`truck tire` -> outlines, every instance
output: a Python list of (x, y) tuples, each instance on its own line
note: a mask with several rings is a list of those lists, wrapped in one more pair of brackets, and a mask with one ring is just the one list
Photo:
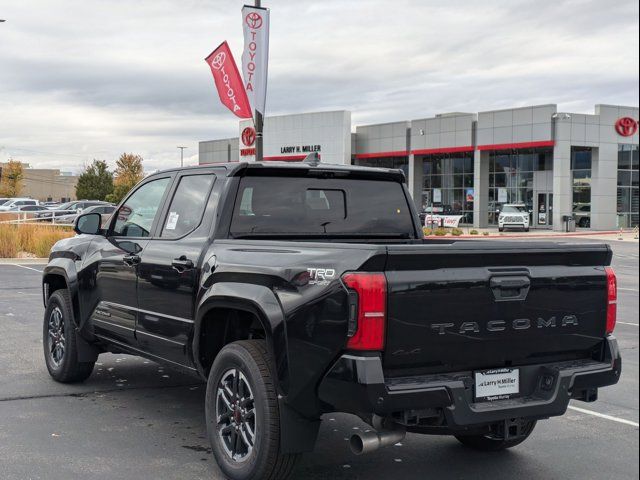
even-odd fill
[(488, 452), (495, 451), (499, 451), (517, 446), (526, 440), (530, 436), (536, 424), (536, 421), (528, 421), (522, 428), (521, 435), (507, 440), (489, 434), (483, 435), (455, 435), (456, 439), (466, 446), (476, 450)]
[(76, 341), (76, 329), (73, 321), (71, 301), (68, 289), (55, 290), (48, 300), (43, 323), (43, 345), (45, 361), (50, 376), (55, 380), (62, 383), (70, 383), (81, 382), (87, 379), (93, 371), (95, 362), (78, 362), (78, 347)]
[(208, 437), (216, 460), (223, 473), (232, 480), (276, 480), (288, 478), (299, 456), (298, 454), (282, 454), (280, 450), (280, 423), (279, 408), (275, 383), (269, 367), (271, 360), (263, 340), (247, 340), (232, 343), (225, 346), (216, 357), (210, 372), (207, 383), (205, 411)]

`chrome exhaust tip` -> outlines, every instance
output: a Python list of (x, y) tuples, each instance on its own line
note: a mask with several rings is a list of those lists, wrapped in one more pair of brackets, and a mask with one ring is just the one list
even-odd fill
[(349, 442), (351, 450), (355, 455), (361, 455), (372, 452), (382, 447), (393, 445), (403, 440), (406, 434), (406, 430), (403, 427), (391, 430), (384, 430), (359, 433), (352, 435)]

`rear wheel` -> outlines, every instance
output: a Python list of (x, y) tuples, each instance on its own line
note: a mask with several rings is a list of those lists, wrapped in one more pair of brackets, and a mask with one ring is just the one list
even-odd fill
[(466, 446), (481, 451), (499, 451), (517, 446), (526, 440), (532, 432), (536, 424), (536, 421), (525, 421), (520, 426), (518, 436), (511, 436), (505, 440), (504, 429), (499, 429), (494, 433), (478, 435), (456, 435), (456, 439)]
[(224, 474), (233, 480), (268, 479), (273, 480), (288, 478), (299, 455), (285, 455), (280, 452), (280, 425), (279, 408), (275, 384), (270, 368), (270, 358), (264, 342), (256, 339), (231, 343), (222, 349), (215, 360), (208, 378), (205, 410), (208, 436), (217, 462)]
[(503, 232), (504, 230), (504, 228), (499, 227), (498, 230), (499, 232)]
[(72, 309), (70, 296), (67, 290), (61, 289), (54, 292), (47, 301), (43, 325), (43, 342), (45, 362), (50, 375), (56, 381), (64, 383), (71, 383), (84, 381), (91, 375), (95, 362), (78, 362), (78, 347), (76, 341), (76, 330), (72, 318)]

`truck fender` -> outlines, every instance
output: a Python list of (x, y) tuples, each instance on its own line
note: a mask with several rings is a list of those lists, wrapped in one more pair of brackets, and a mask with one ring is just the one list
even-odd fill
[(43, 271), (43, 300), (45, 308), (47, 307), (48, 299), (51, 293), (49, 286), (51, 277), (57, 276), (63, 278), (72, 301), (73, 316), (72, 320), (75, 326), (76, 344), (78, 348), (78, 360), (83, 363), (95, 361), (100, 353), (96, 347), (85, 340), (79, 333), (80, 325), (83, 323), (79, 303), (77, 273), (74, 260), (66, 257), (52, 258)]
[(234, 308), (252, 313), (258, 318), (266, 336), (267, 348), (274, 361), (272, 366), (277, 380), (279, 394), (284, 395), (288, 392), (289, 366), (286, 339), (286, 328), (283, 311), (279, 302), (273, 291), (264, 286), (244, 283), (224, 282), (219, 282), (212, 285), (201, 298), (197, 307), (192, 348), (195, 365), (201, 375), (206, 378), (207, 373), (200, 363), (199, 340), (202, 329), (202, 322), (207, 313), (214, 308)]
[(289, 380), (289, 366), (286, 339), (286, 325), (281, 305), (273, 291), (264, 286), (244, 283), (220, 282), (213, 285), (201, 299), (198, 304), (192, 345), (196, 367), (202, 376), (206, 379), (206, 373), (199, 360), (199, 340), (203, 318), (213, 308), (219, 307), (239, 309), (253, 313), (259, 320), (266, 334), (267, 348), (273, 359), (272, 369), (277, 380), (278, 400), (280, 413), (281, 449), (283, 453), (301, 453), (313, 451), (320, 426), (320, 419), (307, 419), (286, 403)]

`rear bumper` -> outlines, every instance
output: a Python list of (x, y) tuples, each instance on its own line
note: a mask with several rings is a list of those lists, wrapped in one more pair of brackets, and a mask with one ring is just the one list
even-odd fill
[(594, 401), (597, 395), (597, 388), (617, 383), (621, 373), (621, 359), (615, 338), (610, 337), (605, 340), (603, 361), (579, 360), (517, 367), (520, 371), (521, 397), (489, 402), (475, 402), (473, 371), (385, 379), (380, 358), (349, 355), (340, 357), (321, 382), (318, 393), (321, 400), (330, 406), (332, 410), (363, 415), (393, 416), (397, 418), (417, 418), (439, 417), (444, 420), (443, 425), (451, 428), (487, 424), (513, 418), (545, 418), (564, 414), (571, 399)]

